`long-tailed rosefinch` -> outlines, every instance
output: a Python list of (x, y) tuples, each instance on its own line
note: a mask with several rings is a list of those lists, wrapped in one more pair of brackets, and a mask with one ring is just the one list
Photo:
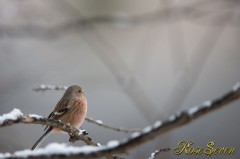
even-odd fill
[[(82, 124), (86, 116), (87, 110), (87, 101), (85, 97), (84, 96), (83, 91), (81, 87), (77, 85), (73, 85), (69, 87), (68, 88), (64, 94), (55, 107), (55, 108), (52, 113), (48, 116), (48, 118), (53, 119), (60, 120), (61, 122), (68, 123), (72, 126), (76, 127), (77, 128)], [(38, 139), (31, 149), (33, 150), (40, 145), (40, 144), (43, 140), (43, 139), (47, 138), (50, 133), (50, 132), (54, 131), (55, 132), (59, 132), (62, 130), (61, 129), (50, 126), (45, 126), (47, 127), (43, 130), (46, 130), (44, 134)]]

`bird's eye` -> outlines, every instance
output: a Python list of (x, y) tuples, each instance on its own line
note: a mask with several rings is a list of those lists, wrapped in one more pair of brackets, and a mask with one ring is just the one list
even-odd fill
[(80, 93), (81, 93), (81, 90), (77, 91)]

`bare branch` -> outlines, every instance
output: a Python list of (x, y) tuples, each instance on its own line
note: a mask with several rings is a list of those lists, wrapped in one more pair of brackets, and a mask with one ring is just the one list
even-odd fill
[(138, 129), (132, 128), (134, 129), (127, 129), (119, 127), (118, 129), (118, 127), (114, 127), (103, 123), (103, 122), (99, 120), (95, 120), (91, 118), (86, 117), (85, 120), (91, 123), (93, 123), (99, 126), (100, 126), (113, 130), (120, 132), (129, 133), (137, 132), (141, 131)]
[[(78, 157), (87, 158), (93, 158), (107, 156), (118, 153), (122, 153), (130, 149), (148, 141), (164, 133), (189, 123), (194, 120), (205, 115), (226, 105), (240, 98), (240, 85), (238, 82), (231, 91), (216, 99), (211, 101), (207, 101), (202, 104), (198, 106), (193, 107), (187, 111), (183, 111), (171, 116), (163, 122), (157, 121), (152, 125), (145, 128), (139, 133), (133, 133), (130, 137), (119, 142), (115, 142), (108, 146), (93, 150), (88, 153), (83, 153), (83, 151), (75, 152), (70, 155), (57, 152), (53, 154), (28, 155), (23, 157), (36, 158), (47, 158), (51, 157), (58, 158), (80, 158)], [(15, 154), (7, 154), (6, 157), (9, 158), (24, 158)]]

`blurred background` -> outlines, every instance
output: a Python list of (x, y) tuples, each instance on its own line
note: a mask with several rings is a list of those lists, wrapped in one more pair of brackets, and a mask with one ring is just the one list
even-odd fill
[[(117, 127), (134, 128), (143, 128), (157, 120), (167, 119), (170, 115), (215, 98), (230, 90), (234, 84), (240, 80), (240, 0), (142, 0), (122, 1), (104, 0), (40, 0), (0, 0), (0, 114), (7, 113), (16, 108), (20, 109), (24, 114), (37, 114), (47, 117), (63, 94), (63, 91), (54, 91), (36, 92), (32, 89), (42, 84), (63, 85), (79, 84), (83, 87), (88, 101), (88, 117), (99, 119), (106, 123)], [(240, 100), (229, 106), (216, 111), (185, 126), (172, 131), (129, 151), (125, 158), (147, 158), (157, 149), (176, 146), (180, 140), (195, 140), (195, 146), (206, 147), (206, 142), (215, 141), (217, 147), (236, 147), (235, 154), (227, 157), (233, 159), (238, 158), (240, 154), (239, 143), (240, 130), (239, 125)], [(39, 125), (27, 125), (22, 124), (0, 129), (0, 152), (10, 152), (30, 148), (43, 132), (43, 127)], [(105, 145), (109, 140), (119, 140), (130, 135), (113, 131), (85, 122), (82, 127), (87, 130), (94, 141)], [(60, 134), (52, 134), (42, 146), (53, 142), (68, 143), (68, 135)], [(162, 153), (160, 158), (204, 158), (204, 155), (196, 156), (174, 155), (170, 152)], [(223, 154), (207, 158), (227, 158)], [(76, 146), (85, 145), (81, 142), (76, 142)]]

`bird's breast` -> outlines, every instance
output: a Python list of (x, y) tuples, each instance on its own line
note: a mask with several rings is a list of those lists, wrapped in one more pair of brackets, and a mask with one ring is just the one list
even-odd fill
[(81, 100), (78, 100), (78, 102), (76, 110), (75, 109), (73, 115), (74, 113), (74, 120), (72, 124), (71, 123), (69, 123), (73, 126), (77, 128), (82, 125), (83, 122), (86, 116), (87, 112), (87, 102), (86, 98), (82, 98)]
[[(70, 102), (70, 108), (67, 113), (63, 115), (60, 119), (63, 123), (68, 123), (72, 126), (79, 128), (82, 124), (83, 123), (87, 113), (87, 102), (86, 98), (76, 98)], [(53, 130), (57, 131), (61, 131), (61, 129), (56, 128)]]

